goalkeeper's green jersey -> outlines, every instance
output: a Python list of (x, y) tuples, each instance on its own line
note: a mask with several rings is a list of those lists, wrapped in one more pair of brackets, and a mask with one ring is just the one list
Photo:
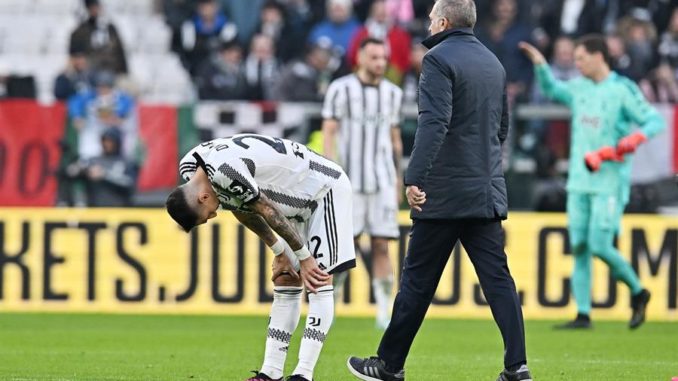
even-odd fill
[(586, 167), (584, 159), (586, 154), (606, 146), (616, 146), (619, 140), (633, 132), (633, 128), (636, 124), (649, 139), (665, 128), (665, 122), (657, 110), (648, 103), (638, 87), (632, 80), (613, 72), (604, 80), (597, 83), (585, 77), (581, 77), (566, 81), (556, 80), (547, 63), (535, 67), (537, 80), (542, 91), (547, 97), (567, 105), (572, 112), (569, 168), (567, 190), (571, 191), (598, 194), (608, 194), (620, 197), (625, 204), (629, 197), (631, 162), (631, 155), (626, 155), (623, 162), (604, 162), (599, 171), (591, 174)]

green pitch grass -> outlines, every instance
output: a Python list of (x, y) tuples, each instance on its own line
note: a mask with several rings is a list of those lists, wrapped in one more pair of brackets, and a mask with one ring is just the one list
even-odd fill
[[(0, 313), (0, 380), (244, 380), (250, 369), (256, 369), (261, 363), (267, 317), (86, 315), (82, 314), (16, 314)], [(536, 380), (616, 380), (637, 380), (670, 381), (672, 376), (678, 376), (678, 323), (650, 323), (631, 333), (622, 322), (596, 322), (594, 330), (586, 332), (565, 332), (551, 330), (553, 322), (529, 320), (526, 324), (529, 365)], [(495, 380), (501, 366), (502, 347), (499, 334), (492, 321), (444, 320), (426, 320), (415, 342), (406, 366), (408, 379), (413, 381), (428, 380)], [(332, 329), (316, 372), (316, 381), (353, 380), (345, 368), (346, 357), (351, 354), (367, 356), (373, 354), (381, 334), (375, 330), (371, 319), (339, 318)], [(291, 372), (298, 349), (301, 324), (290, 349), (287, 370)]]

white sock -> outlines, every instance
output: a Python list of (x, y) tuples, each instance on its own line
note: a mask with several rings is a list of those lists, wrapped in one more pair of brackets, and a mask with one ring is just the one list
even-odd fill
[(300, 316), (302, 287), (296, 287), (276, 286), (274, 289), (274, 298), (270, 315), (266, 345), (264, 362), (260, 371), (274, 379), (282, 378), (287, 353), (289, 348), (291, 337), (298, 324)]
[(325, 286), (318, 288), (317, 294), (309, 293), (309, 310), (303, 337), (301, 342), (298, 364), (292, 375), (301, 375), (309, 381), (313, 379), (313, 372), (321, 351), (327, 334), (332, 324), (334, 315), (333, 286)]
[[(377, 324), (384, 325), (388, 323), (390, 319), (390, 308), (392, 303), (391, 299), (393, 284), (393, 278), (390, 274), (388, 277), (380, 279), (375, 278), (372, 280), (372, 284), (377, 308)], [(381, 328), (385, 328), (385, 326)]]

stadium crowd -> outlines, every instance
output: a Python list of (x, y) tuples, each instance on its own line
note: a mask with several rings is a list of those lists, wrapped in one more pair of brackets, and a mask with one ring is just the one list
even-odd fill
[[(327, 81), (352, 71), (356, 64), (357, 45), (367, 36), (386, 40), (390, 51), (389, 79), (398, 84), (408, 84), (408, 76), (416, 77), (422, 51), (419, 42), (426, 37), (427, 17), (434, 0), (254, 0), (245, 2), (229, 0), (161, 0), (155, 5), (172, 31), (171, 50), (177, 54), (196, 86), (198, 99), (272, 100), (276, 101), (319, 100), (324, 93)], [(675, 10), (677, 2), (668, 0), (563, 0), (545, 2), (533, 0), (479, 0), (476, 33), (480, 40), (494, 52), (503, 64), (508, 75), (510, 99), (514, 101), (542, 101), (543, 97), (532, 90), (532, 69), (516, 44), (522, 40), (532, 42), (550, 57), (557, 74), (563, 79), (576, 75), (572, 54), (572, 40), (587, 33), (603, 33), (607, 35), (615, 70), (639, 83), (651, 102), (676, 102), (678, 98), (676, 75), (678, 67), (678, 14)], [(85, 58), (91, 71), (106, 70), (125, 75), (128, 71), (123, 42), (111, 17), (102, 17), (102, 4), (97, 0), (84, 0), (87, 15), (70, 37), (71, 70), (63, 74), (55, 87), (55, 97), (63, 99), (83, 89), (77, 86), (84, 84), (82, 64), (75, 63), (80, 56)], [(285, 91), (286, 87), (301, 80), (305, 84), (316, 84), (300, 93)], [(70, 79), (76, 86), (63, 80)]]
[[(366, 36), (386, 40), (390, 58), (387, 78), (403, 88), (405, 103), (414, 104), (417, 98), (417, 84), (425, 49), (420, 43), (427, 33), (428, 14), (435, 0), (153, 0), (153, 12), (161, 15), (170, 33), (165, 49), (175, 56), (193, 85), (189, 102), (208, 100), (284, 101), (321, 102), (330, 81), (352, 71), (356, 64), (357, 47)], [(573, 59), (574, 39), (589, 33), (604, 33), (607, 37), (614, 70), (635, 80), (652, 103), (678, 103), (678, 0), (477, 0), (478, 18), (475, 34), (499, 59), (507, 71), (509, 104), (548, 102), (533, 86), (533, 68), (518, 47), (518, 41), (529, 41), (546, 54), (557, 78), (568, 79), (578, 75)], [(139, 100), (145, 101), (130, 67), (125, 38), (116, 25), (116, 15), (109, 11), (105, 0), (83, 0), (78, 5), (83, 18), (69, 34), (67, 67), (53, 80), (53, 98), (67, 103), (69, 115), (78, 132), (80, 144), (74, 149), (85, 166), (107, 154), (100, 140), (109, 129), (118, 129), (119, 154), (133, 164), (139, 160), (135, 106)], [(534, 141), (524, 149), (533, 153), (541, 146), (547, 146), (546, 164), (567, 157), (568, 145), (567, 130), (554, 123), (534, 122), (529, 127)], [(36, 97), (35, 83), (29, 77), (12, 75), (0, 66), (0, 97)], [(152, 34), (153, 24), (140, 34)], [(148, 71), (163, 71), (161, 66)], [(73, 177), (62, 171), (63, 178)]]

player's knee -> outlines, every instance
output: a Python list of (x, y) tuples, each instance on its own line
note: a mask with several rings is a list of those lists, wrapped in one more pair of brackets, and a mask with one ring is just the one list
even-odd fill
[(605, 260), (605, 257), (610, 253), (614, 251), (613, 241), (611, 238), (607, 238), (609, 235), (603, 232), (594, 235), (595, 238), (591, 239), (589, 243), (590, 249), (593, 255), (602, 259)]
[(274, 285), (277, 286), (298, 287), (302, 286), (302, 282), (300, 278), (295, 278), (288, 274), (281, 274), (281, 275), (277, 277), (274, 281)]
[(579, 240), (571, 242), (572, 252), (575, 256), (579, 256), (582, 255), (586, 252), (587, 246), (587, 245), (586, 241), (582, 240)]
[(373, 255), (378, 256), (387, 256), (388, 254), (388, 240), (384, 239), (373, 239), (371, 245), (372, 243), (372, 249)]

